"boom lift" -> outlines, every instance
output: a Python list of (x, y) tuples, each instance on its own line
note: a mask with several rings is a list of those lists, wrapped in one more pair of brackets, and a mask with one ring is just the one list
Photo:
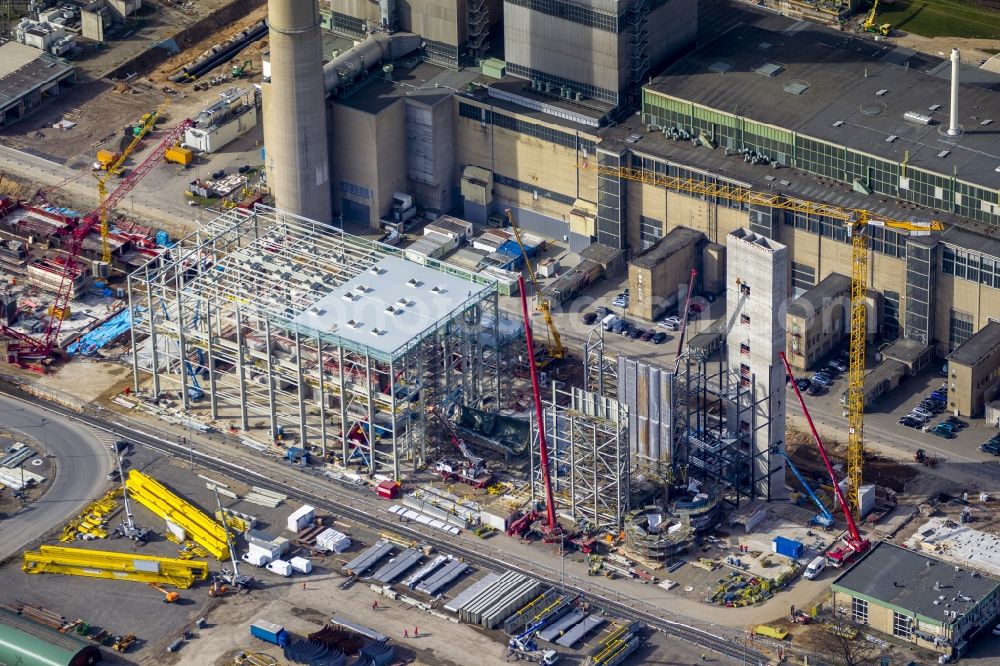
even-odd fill
[[(118, 205), (147, 173), (161, 161), (165, 152), (192, 124), (192, 120), (184, 120), (171, 130), (167, 135), (133, 171), (101, 204), (98, 208), (85, 216), (71, 232), (65, 242), (66, 259), (60, 279), (60, 285), (50, 309), (50, 316), (42, 339), (37, 339), (7, 326), (0, 327), (0, 331), (7, 342), (7, 361), (40, 373), (45, 373), (45, 365), (56, 350), (63, 319), (68, 316), (73, 277), (76, 273), (77, 262), (84, 238), (100, 223), (101, 217)], [(43, 365), (25, 363), (34, 360), (41, 361)]]
[(841, 221), (851, 242), (852, 272), (850, 334), (850, 366), (848, 374), (847, 404), (849, 432), (847, 466), (850, 485), (849, 499), (851, 507), (856, 513), (859, 507), (858, 490), (862, 484), (863, 470), (863, 385), (865, 357), (867, 306), (868, 242), (867, 227), (874, 226), (906, 231), (913, 235), (924, 235), (945, 229), (940, 221), (899, 221), (875, 215), (866, 209), (848, 208), (786, 196), (779, 193), (756, 191), (746, 187), (701, 181), (691, 178), (676, 177), (637, 168), (610, 166), (588, 161), (580, 164), (581, 168), (594, 171), (600, 175), (608, 175), (693, 195), (710, 200), (717, 199), (757, 206), (775, 208)]
[(558, 654), (553, 650), (539, 650), (534, 635), (547, 624), (547, 620), (540, 620), (531, 624), (519, 634), (510, 638), (506, 655), (507, 662), (512, 657), (519, 661), (523, 660), (548, 666), (557, 662)]
[(149, 582), (148, 586), (164, 594), (163, 603), (174, 603), (180, 600), (180, 594), (175, 591), (169, 591), (165, 589), (157, 583)]
[(805, 490), (808, 496), (821, 512), (814, 516), (810, 521), (811, 524), (819, 525), (825, 528), (832, 527), (835, 521), (831, 513), (819, 499), (786, 453), (782, 450), (781, 455), (785, 460), (788, 467), (793, 473)]
[(810, 429), (813, 439), (816, 444), (831, 480), (838, 501), (844, 513), (848, 529), (848, 535), (844, 539), (847, 548), (839, 549), (832, 549), (827, 552), (827, 562), (833, 566), (839, 567), (870, 549), (871, 543), (860, 534), (849, 506), (840, 488), (835, 474), (824, 447), (812, 420), (797, 384), (791, 367), (784, 353), (779, 351), (779, 357), (784, 365), (789, 378)]
[(533, 285), (538, 303), (538, 310), (542, 312), (547, 327), (551, 338), (547, 353), (550, 360), (559, 361), (565, 357), (565, 349), (562, 344), (560, 336), (555, 326), (550, 310), (550, 304), (544, 295), (535, 275), (534, 268), (529, 258), (518, 228), (514, 221), (511, 210), (507, 208), (505, 213), (513, 231), (524, 260), (526, 271)]
[(535, 361), (532, 331), (523, 276), (519, 276), (518, 283), (521, 301), (530, 374), (532, 382), (532, 391), (536, 417), (536, 426), (539, 438), (540, 461), (545, 491), (546, 509), (546, 520), (541, 529), (544, 542), (550, 543), (561, 540), (566, 536), (556, 520), (549, 465), (548, 450), (546, 438), (537, 367)]

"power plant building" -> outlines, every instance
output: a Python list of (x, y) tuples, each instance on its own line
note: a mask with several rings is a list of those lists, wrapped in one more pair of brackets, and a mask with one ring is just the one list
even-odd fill
[[(871, 333), (888, 342), (902, 337), (931, 353), (912, 349), (915, 373), (936, 354), (947, 354), (1000, 314), (1000, 247), (988, 236), (1000, 223), (1000, 176), (990, 155), (1000, 155), (1000, 138), (990, 131), (989, 109), (1000, 108), (993, 74), (961, 68), (959, 137), (949, 136), (949, 62), (729, 3), (700, 6), (698, 49), (683, 55), (642, 89), (640, 113), (609, 124), (614, 103), (571, 94), (516, 76), (516, 48), (496, 66), (455, 71), (422, 62), (420, 48), (379, 48), (382, 58), (365, 58), (366, 71), (343, 67), (351, 82), (330, 96), (333, 212), (375, 226), (392, 219), (397, 193), (412, 195), (415, 207), (445, 211), (457, 208), (464, 219), (482, 225), (509, 206), (523, 229), (565, 244), (576, 253), (595, 242), (629, 260), (679, 226), (703, 233), (707, 248), (721, 248), (731, 232), (741, 227), (788, 247), (786, 297), (809, 290), (834, 273), (847, 274), (851, 249), (842, 223), (835, 219), (664, 188), (662, 179), (747, 188), (852, 208), (900, 220), (941, 220), (947, 230), (922, 237), (870, 226), (870, 319), (878, 328)], [(355, 49), (372, 41), (413, 38), (409, 33), (374, 34)], [(514, 15), (528, 6), (508, 1)], [(718, 290), (724, 281), (712, 278), (707, 284)]]
[(400, 478), (405, 467), (412, 469), (426, 461), (431, 406), (444, 410), (453, 403), (478, 410), (504, 403), (509, 391), (512, 355), (501, 349), (496, 281), (344, 233), (338, 228), (259, 206), (253, 211), (231, 210), (203, 225), (198, 233), (180, 240), (166, 261), (153, 260), (130, 276), (131, 307), (143, 306), (153, 317), (143, 317), (133, 328), (133, 367), (136, 392), (149, 380), (153, 396), (174, 398), (184, 411), (212, 420), (229, 419), (240, 425), (246, 446), (264, 451), (277, 441), (362, 467), (366, 472)]

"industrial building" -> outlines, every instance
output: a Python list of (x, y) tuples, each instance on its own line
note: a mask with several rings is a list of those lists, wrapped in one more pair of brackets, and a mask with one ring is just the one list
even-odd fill
[(99, 43), (104, 43), (114, 28), (121, 29), (129, 18), (133, 18), (142, 7), (142, 0), (94, 0), (80, 9), (80, 18), (83, 36)]
[(949, 409), (963, 416), (980, 416), (986, 404), (994, 399), (1000, 391), (1000, 321), (991, 321), (973, 335), (947, 357), (947, 363), (949, 391), (948, 395)]
[(605, 103), (610, 117), (630, 98), (635, 99), (650, 73), (657, 71), (665, 62), (693, 45), (697, 34), (698, 0), (670, 0), (655, 2), (635, 2), (631, 0), (585, 0), (545, 2), (533, 2), (529, 0), (504, 0), (504, 54), (507, 73), (531, 82), (532, 88), (595, 108), (602, 108), (592, 102)]
[[(507, 61), (484, 61), (481, 71), (441, 69), (429, 63), (420, 48), (426, 37), (411, 25), (393, 33), (375, 32), (328, 63), (323, 71), (330, 102), (332, 212), (376, 226), (393, 217), (395, 192), (412, 195), (417, 210), (461, 210), (463, 218), (481, 225), (509, 206), (523, 229), (567, 244), (574, 253), (593, 243), (631, 258), (680, 225), (703, 233), (708, 243), (721, 244), (729, 232), (744, 226), (789, 247), (789, 296), (809, 289), (833, 273), (847, 274), (851, 251), (840, 220), (698, 194), (698, 184), (772, 191), (839, 206), (863, 208), (893, 219), (939, 219), (948, 229), (922, 238), (879, 227), (869, 227), (873, 334), (888, 342), (905, 336), (945, 356), (992, 318), (1000, 318), (1000, 299), (989, 297), (1000, 285), (1000, 245), (987, 233), (1000, 223), (999, 182), (991, 156), (1000, 153), (985, 110), (997, 107), (996, 75), (961, 67), (956, 121), (963, 131), (950, 136), (949, 62), (731, 3), (700, 6), (701, 17), (674, 11), (670, 35), (699, 29), (698, 49), (685, 53), (643, 88), (639, 114), (609, 124), (610, 101), (562, 92), (562, 85), (517, 74), (519, 42), (507, 50)], [(583, 39), (588, 31), (631, 48), (628, 11), (621, 15), (615, 35), (599, 18), (624, 3), (579, 8), (563, 39)], [(510, 1), (504, 11), (537, 19), (535, 27), (557, 20), (544, 5)], [(374, 3), (332, 2), (333, 12), (354, 16), (377, 9)], [(551, 39), (537, 38), (529, 47), (543, 53)], [(321, 166), (285, 169), (323, 175)], [(721, 274), (701, 278), (721, 285)], [(398, 158), (375, 161), (380, 153)], [(303, 213), (279, 200), (280, 207)], [(672, 3), (649, 10), (651, 16)]]
[[(701, 254), (704, 237), (702, 232), (682, 227), (675, 227), (656, 243), (628, 262), (628, 283), (630, 291), (628, 314), (648, 320), (654, 320), (666, 310), (678, 306), (680, 300), (684, 298), (692, 268), (701, 273)], [(700, 291), (700, 284), (696, 284), (696, 291)]]
[(834, 606), (852, 622), (933, 651), (957, 658), (965, 655), (974, 634), (990, 627), (1000, 612), (1000, 580), (984, 574), (887, 542), (880, 542), (831, 584)]
[(32, 621), (5, 608), (0, 610), (0, 663), (24, 666), (89, 666), (103, 660), (99, 647), (76, 637), (70, 633), (64, 633)]
[[(814, 364), (840, 345), (847, 339), (849, 318), (848, 311), (851, 289), (851, 277), (838, 273), (831, 273), (814, 287), (810, 288), (789, 303), (786, 318), (787, 342), (786, 356), (794, 369), (804, 371), (812, 368)], [(793, 266), (793, 281), (795, 278), (795, 267)]]
[(447, 415), (450, 405), (493, 410), (507, 402), (514, 358), (501, 344), (495, 280), (343, 233), (340, 229), (257, 206), (254, 212), (233, 209), (204, 225), (198, 233), (180, 240), (166, 260), (153, 260), (129, 277), (130, 306), (152, 313), (133, 328), (133, 384), (162, 399), (174, 400), (186, 413), (201, 412), (206, 420), (230, 419), (244, 431), (246, 445), (263, 450), (279, 440), (347, 464), (358, 463), (365, 472), (401, 478), (404, 466), (414, 468), (427, 460), (429, 447), (445, 441), (427, 434), (433, 423), (432, 406)]
[(423, 43), (421, 54), (426, 60), (451, 68), (457, 68), (485, 55), (491, 46), (490, 31), (503, 17), (502, 0), (381, 0), (374, 2), (367, 0), (329, 0), (329, 9), (323, 8), (323, 26), (335, 33), (356, 40), (364, 39), (374, 31), (383, 30), (389, 32), (404, 31), (420, 35)]
[(184, 142), (188, 148), (210, 154), (221, 149), (253, 128), (257, 126), (260, 105), (259, 94), (255, 89), (243, 90), (233, 88), (219, 94), (221, 100), (201, 111), (195, 119), (195, 125), (185, 131)]
[(12, 42), (0, 43), (0, 128), (10, 125), (29, 115), (50, 98), (58, 96), (75, 83), (75, 67), (64, 60), (31, 46)]

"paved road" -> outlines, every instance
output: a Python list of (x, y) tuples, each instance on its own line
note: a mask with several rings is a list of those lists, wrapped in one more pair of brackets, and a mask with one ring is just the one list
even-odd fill
[[(107, 472), (111, 461), (109, 451), (90, 431), (76, 423), (55, 415), (32, 404), (0, 395), (0, 422), (7, 428), (24, 432), (44, 443), (55, 462), (55, 477), (48, 491), (39, 499), (12, 517), (0, 522), (0, 559), (6, 558), (50, 529), (62, 523), (105, 490)], [(41, 424), (45, 419), (43, 436)]]
[[(0, 145), (0, 172), (6, 172), (43, 186), (55, 185), (81, 173), (55, 162), (5, 146)], [(185, 220), (191, 217), (190, 209), (180, 199), (163, 196), (157, 185), (146, 186), (141, 181), (135, 188), (128, 205), (132, 213), (143, 219), (166, 224), (176, 224), (178, 220)], [(82, 214), (97, 206), (97, 193), (94, 179), (86, 174), (74, 180), (63, 184), (60, 189), (79, 203)], [(149, 148), (139, 149), (131, 159), (131, 164), (137, 164), (144, 158)], [(85, 202), (93, 202), (93, 206), (83, 207)]]

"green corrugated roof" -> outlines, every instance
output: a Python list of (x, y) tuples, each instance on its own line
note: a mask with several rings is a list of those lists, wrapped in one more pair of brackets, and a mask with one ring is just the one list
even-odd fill
[(16, 664), (20, 666), (70, 666), (77, 655), (86, 650), (97, 651), (95, 647), (71, 635), (63, 634), (42, 625), (33, 622), (5, 609), (0, 609), (0, 664)]

